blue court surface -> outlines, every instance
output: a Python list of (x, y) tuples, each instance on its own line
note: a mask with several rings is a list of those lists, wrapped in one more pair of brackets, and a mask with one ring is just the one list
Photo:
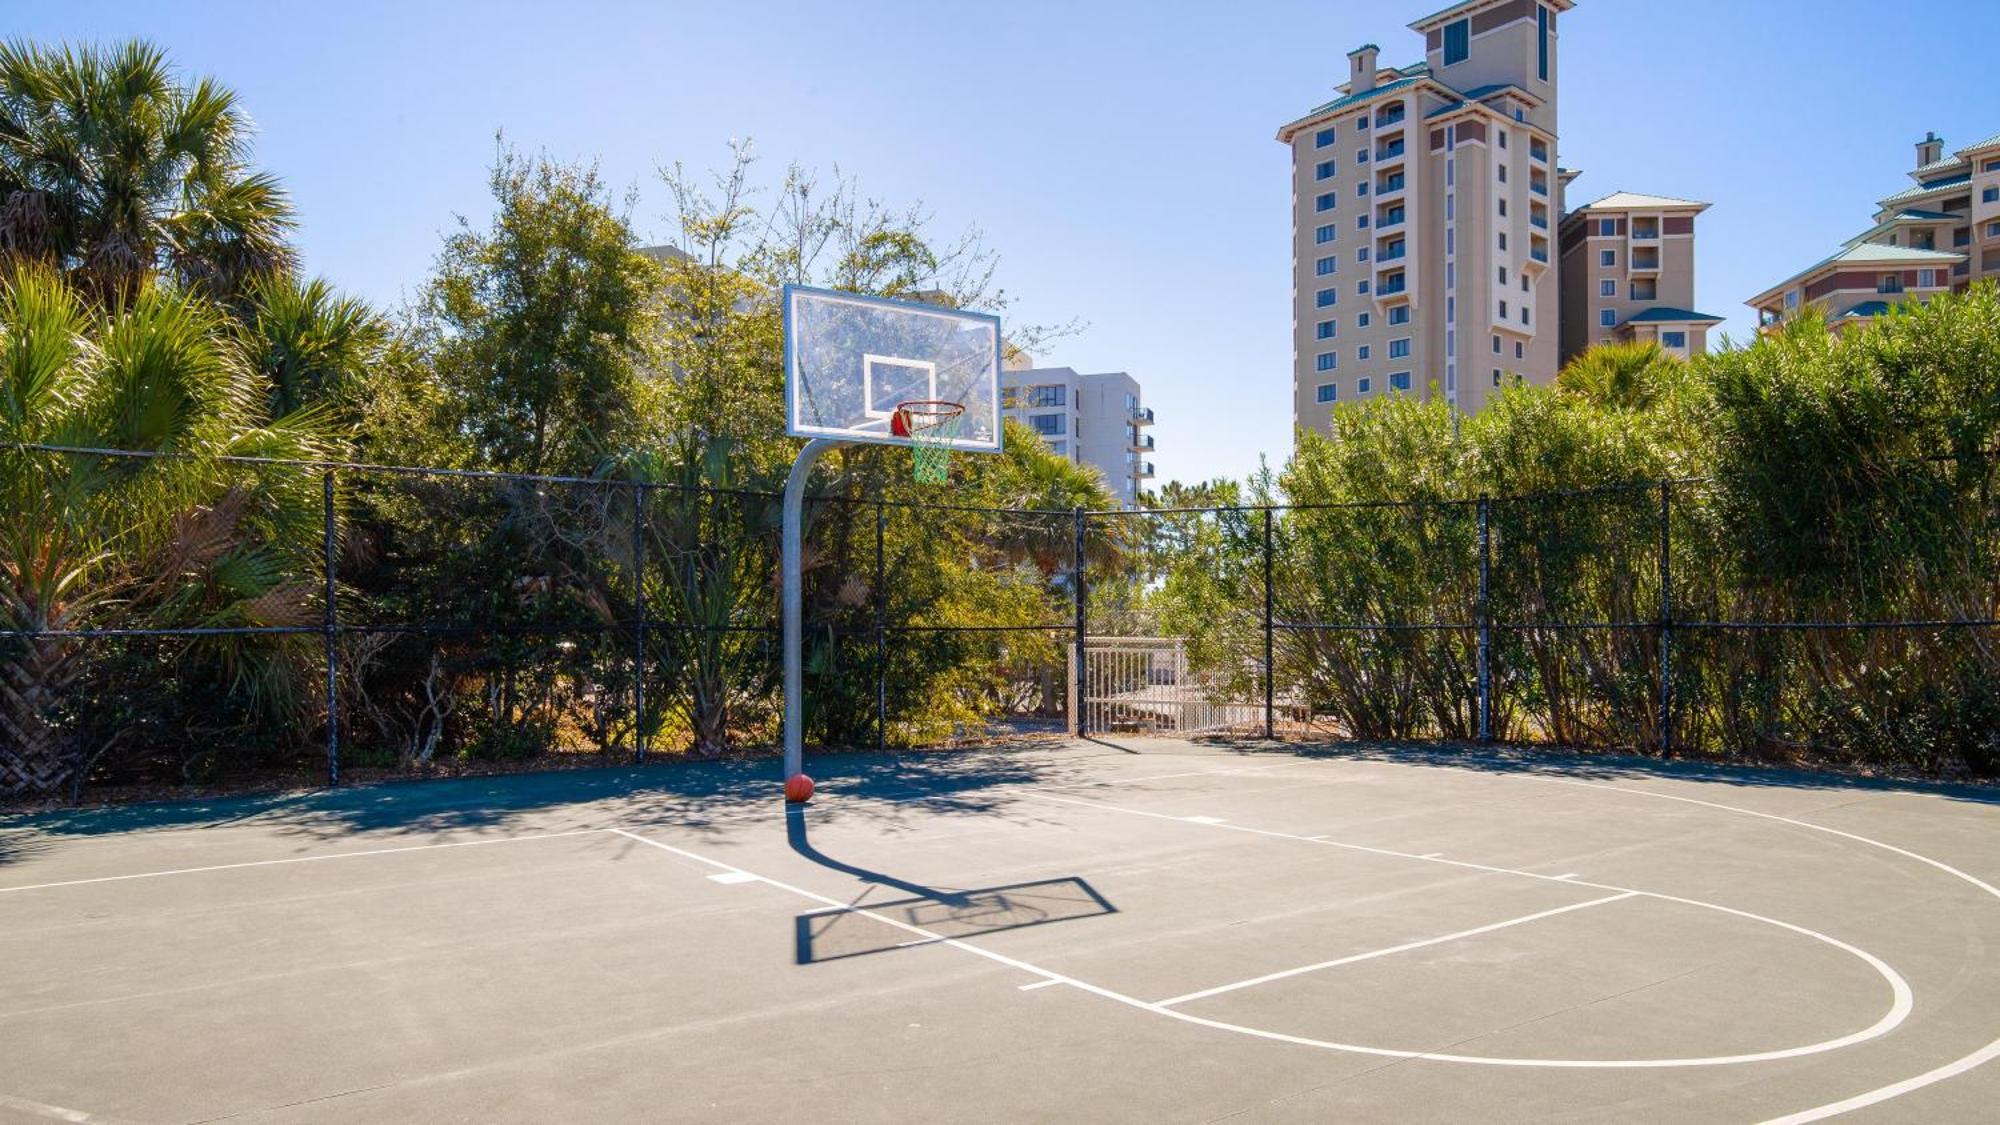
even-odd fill
[(0, 826), (0, 1119), (30, 1121), (1168, 1120), (1993, 1120), (2000, 1077), (2000, 792), (1762, 771), (1471, 751), (1201, 745), (1148, 739), (946, 753), (811, 757), (820, 796), (788, 813), (771, 762), (680, 765), (360, 787), (328, 792), (15, 817)]

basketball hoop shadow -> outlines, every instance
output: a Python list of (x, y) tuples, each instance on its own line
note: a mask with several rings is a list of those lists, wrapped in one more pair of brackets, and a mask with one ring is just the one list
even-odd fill
[(1118, 913), (1116, 908), (1079, 876), (968, 890), (933, 888), (849, 864), (823, 854), (808, 841), (804, 808), (787, 809), (787, 836), (793, 850), (813, 862), (872, 884), (896, 889), (911, 897), (879, 902), (858, 901), (852, 906), (813, 911), (795, 917), (796, 963), (803, 965), (867, 955), (925, 943), (930, 940), (882, 919), (889, 919), (946, 938), (971, 938), (999, 932)]

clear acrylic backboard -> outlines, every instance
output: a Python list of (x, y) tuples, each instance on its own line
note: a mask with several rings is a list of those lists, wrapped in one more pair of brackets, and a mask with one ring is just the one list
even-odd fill
[(893, 300), (801, 286), (787, 286), (783, 291), (787, 414), (787, 432), (793, 436), (896, 445), (918, 444), (909, 436), (892, 433), (892, 419), (900, 404), (919, 401), (958, 403), (965, 409), (956, 434), (942, 442), (953, 449), (995, 451), (1001, 447), (1000, 395), (1001, 333), (999, 317), (914, 301)]

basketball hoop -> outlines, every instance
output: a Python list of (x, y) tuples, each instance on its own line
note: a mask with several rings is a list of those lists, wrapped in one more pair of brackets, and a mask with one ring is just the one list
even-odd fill
[(892, 416), (890, 429), (893, 436), (908, 438), (912, 443), (914, 459), (913, 479), (918, 483), (935, 485), (946, 483), (953, 440), (957, 437), (965, 409), (962, 403), (937, 400), (916, 400), (899, 403)]

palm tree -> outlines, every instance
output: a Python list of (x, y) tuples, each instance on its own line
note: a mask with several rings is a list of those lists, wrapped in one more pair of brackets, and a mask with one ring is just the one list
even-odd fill
[(1575, 358), (1558, 373), (1558, 387), (1565, 392), (1580, 395), (1603, 406), (1632, 410), (1647, 410), (1666, 396), (1685, 371), (1686, 363), (1666, 352), (1657, 343), (1647, 341), (1596, 345)]
[(385, 359), (391, 336), (389, 324), (364, 301), (339, 294), (322, 278), (303, 282), (288, 273), (272, 272), (253, 279), (243, 293), (240, 337), (246, 359), (269, 383), (269, 413), (277, 419), (309, 406), (346, 399)]
[[(325, 456), (330, 444), (315, 411), (268, 422), (265, 384), (239, 354), (213, 306), (192, 295), (147, 284), (116, 310), (94, 310), (85, 296), (48, 268), (26, 268), (0, 279), (0, 512), (0, 632), (0, 677), (0, 792), (47, 793), (80, 774), (96, 748), (74, 745), (64, 691), (84, 669), (86, 641), (65, 634), (84, 629), (295, 625), (314, 620), (321, 508), (318, 475), (295, 468), (225, 460), (231, 455), (297, 459)], [(196, 651), (261, 704), (296, 707), (301, 637), (222, 639)], [(49, 452), (38, 445), (127, 450), (156, 455), (136, 458)]]
[(290, 264), (287, 236), (294, 223), (287, 197), (275, 178), (247, 167), (251, 125), (232, 92), (207, 77), (183, 84), (160, 48), (137, 40), (113, 47), (48, 47), (19, 41), (0, 44), (0, 257), (53, 264), (99, 302), (131, 301), (148, 278), (164, 275), (188, 288), (228, 297), (253, 276)]

